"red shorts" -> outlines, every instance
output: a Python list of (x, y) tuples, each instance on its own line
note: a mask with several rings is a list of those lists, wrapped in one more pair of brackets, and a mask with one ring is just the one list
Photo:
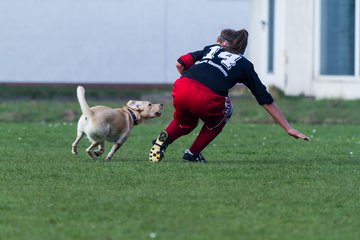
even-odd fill
[(195, 127), (200, 119), (205, 123), (208, 128), (213, 128), (219, 125), (222, 121), (226, 121), (231, 117), (232, 111), (232, 106), (229, 98), (217, 94), (207, 87), (198, 81), (183, 77), (181, 77), (175, 81), (172, 94), (173, 96), (173, 104), (175, 109), (174, 116), (174, 120), (183, 128), (191, 128)]

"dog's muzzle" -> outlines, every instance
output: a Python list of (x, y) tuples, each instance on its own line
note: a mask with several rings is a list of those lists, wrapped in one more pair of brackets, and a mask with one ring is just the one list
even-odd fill
[(154, 114), (158, 117), (162, 115), (163, 105), (164, 104), (160, 104), (160, 111), (159, 111)]

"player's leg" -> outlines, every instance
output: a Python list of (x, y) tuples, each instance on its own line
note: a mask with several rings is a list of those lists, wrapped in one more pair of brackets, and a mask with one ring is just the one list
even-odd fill
[(165, 130), (166, 131), (161, 132), (157, 138), (153, 141), (153, 145), (151, 149), (150, 148), (149, 160), (155, 162), (161, 161), (164, 156), (165, 151), (168, 145), (170, 144), (180, 137), (188, 134), (198, 125), (199, 118), (189, 111), (188, 108), (192, 103), (192, 99), (189, 96), (189, 91), (191, 91), (191, 87), (189, 90), (189, 85), (185, 83), (182, 79), (178, 79), (173, 90), (173, 103), (175, 111), (174, 110), (173, 119)]
[(208, 144), (214, 140), (222, 130), (226, 123), (227, 122), (223, 121), (215, 128), (210, 129), (204, 124), (199, 134), (195, 140), (190, 148), (191, 149), (185, 150), (185, 152), (183, 158), (185, 160), (195, 162), (202, 162), (207, 163), (206, 159), (202, 156), (201, 152), (208, 146)]
[[(194, 162), (202, 162), (206, 163), (207, 162), (201, 153), (219, 134), (222, 130), (226, 123), (230, 118), (232, 114), (233, 110), (231, 102), (228, 96), (223, 103), (223, 110), (219, 114), (213, 113), (209, 116), (208, 112), (200, 118), (205, 122), (199, 134), (188, 151), (186, 149), (184, 154), (183, 159)], [(216, 109), (215, 107), (210, 109)]]
[(153, 142), (153, 146), (150, 151), (149, 160), (156, 162), (161, 161), (164, 156), (166, 148), (173, 142), (180, 137), (188, 134), (197, 126), (198, 122), (198, 117), (187, 111), (175, 110), (174, 114), (174, 118), (165, 130), (165, 131), (161, 132), (157, 138)]
[[(170, 124), (168, 126), (165, 131), (168, 133), (169, 137), (169, 144), (173, 142), (182, 136), (186, 135), (193, 131), (196, 127), (197, 126), (199, 121), (197, 116), (193, 115), (191, 112), (185, 111), (181, 111), (181, 113), (179, 114), (175, 114), (177, 115), (176, 117), (174, 113), (174, 118)], [(178, 110), (177, 113), (179, 113)]]

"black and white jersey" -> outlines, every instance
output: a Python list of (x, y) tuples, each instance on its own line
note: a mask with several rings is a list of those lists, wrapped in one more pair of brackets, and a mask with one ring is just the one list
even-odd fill
[(214, 45), (206, 46), (203, 50), (192, 52), (182, 56), (177, 61), (184, 66), (186, 70), (184, 71), (183, 76), (200, 82), (218, 94), (223, 96), (227, 96), (229, 91), (236, 83), (241, 83), (248, 87), (257, 100), (259, 104), (271, 104), (274, 100), (262, 83), (254, 69), (253, 64), (243, 56), (241, 55), (228, 52), (225, 48), (215, 43)]

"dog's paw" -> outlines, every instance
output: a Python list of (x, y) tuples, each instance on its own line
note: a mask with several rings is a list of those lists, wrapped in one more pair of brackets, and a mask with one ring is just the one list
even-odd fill
[(79, 152), (75, 149), (72, 149), (71, 152), (73, 155), (77, 155), (78, 153)]
[(97, 160), (97, 156), (91, 151), (87, 151), (88, 156), (93, 160)]
[(100, 157), (103, 153), (103, 151), (101, 151), (97, 150), (93, 152), (96, 157)]

